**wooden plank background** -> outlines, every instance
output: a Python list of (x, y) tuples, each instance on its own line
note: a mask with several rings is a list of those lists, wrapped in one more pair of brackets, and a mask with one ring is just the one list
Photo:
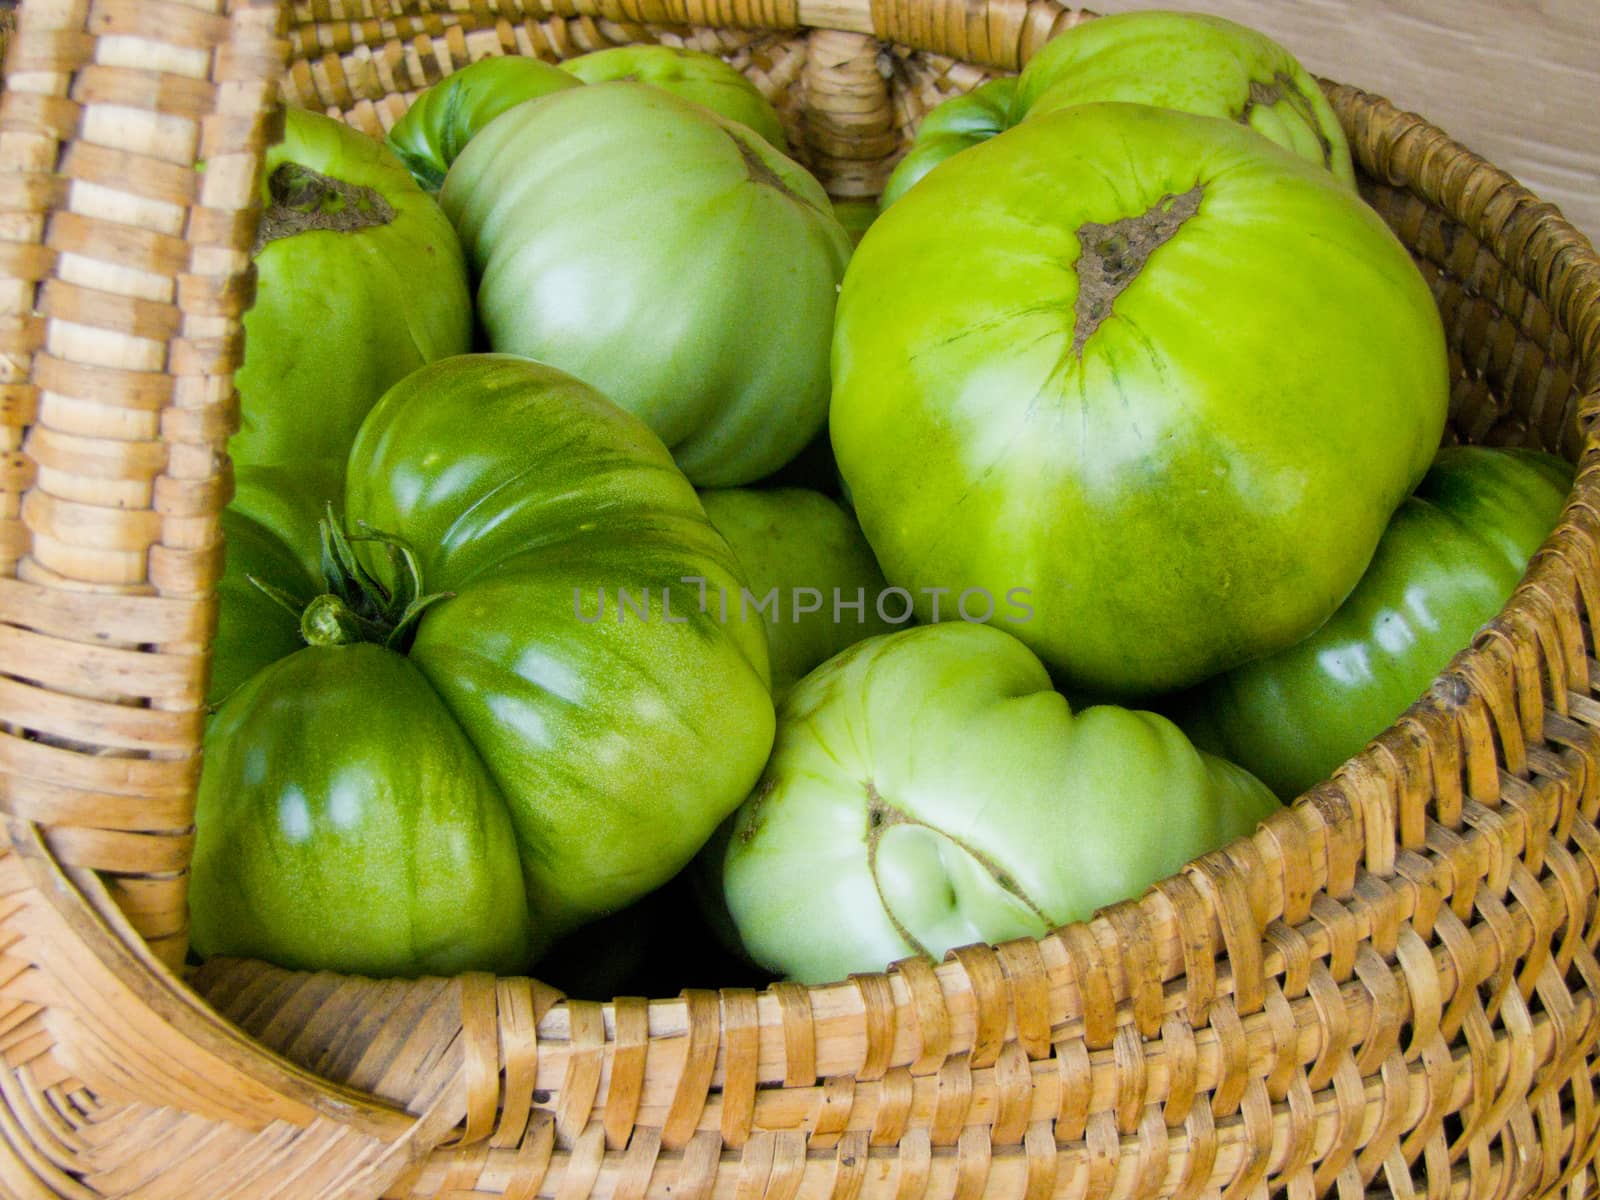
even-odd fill
[(1593, 240), (1600, 241), (1600, 0), (1101, 0), (1081, 2), (1106, 12), (1155, 7), (1214, 13), (1250, 24), (1282, 42), (1313, 72), (1376, 92), (1422, 115), (1556, 205)]

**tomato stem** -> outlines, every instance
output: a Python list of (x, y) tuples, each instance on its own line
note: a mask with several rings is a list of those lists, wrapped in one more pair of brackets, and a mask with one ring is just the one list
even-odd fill
[[(332, 646), (371, 642), (403, 654), (408, 648), (425, 610), (454, 593), (423, 593), (421, 564), (413, 549), (403, 538), (362, 525), (362, 533), (352, 536), (341, 527), (330, 505), (320, 524), (324, 591), (308, 602), (253, 576), (249, 582), (298, 619), (302, 638), (312, 646)], [(365, 542), (381, 547), (393, 585), (387, 586), (363, 565), (355, 550), (355, 544)]]
[(301, 233), (320, 230), (338, 233), (356, 233), (364, 229), (388, 224), (396, 218), (395, 209), (377, 189), (324, 175), (300, 163), (284, 162), (277, 167), (267, 181), (268, 203), (263, 210), (252, 252), (252, 258), (274, 241)]
[(314, 646), (346, 645), (366, 641), (385, 643), (389, 631), (377, 622), (361, 617), (336, 595), (325, 593), (314, 598), (306, 607), (301, 616), (301, 634), (308, 644)]

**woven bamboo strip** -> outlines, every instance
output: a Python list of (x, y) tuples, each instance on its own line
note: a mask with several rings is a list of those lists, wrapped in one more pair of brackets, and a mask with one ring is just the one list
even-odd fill
[[(1563, 857), (1560, 873), (1540, 885), (1541, 893), (1503, 891), (1495, 902), (1507, 905), (1502, 928), (1468, 927), (1436, 910), (1421, 935), (1439, 920), (1453, 921), (1460, 941), (1427, 949), (1427, 958), (1391, 968), (1396, 990), (1410, 994), (1416, 977), (1433, 993), (1449, 996), (1462, 991), (1463, 971), (1471, 972), (1473, 985), (1497, 973), (1505, 956), (1519, 957), (1538, 943), (1530, 900), (1548, 922), (1551, 912), (1576, 923), (1558, 949), (1557, 964), (1564, 974), (1593, 932), (1582, 906), (1600, 878), (1596, 861)], [(1422, 895), (1442, 895), (1445, 877), (1461, 882), (1473, 863), (1492, 857), (1471, 837), (1460, 842), (1457, 858), (1391, 881), (1378, 902), (1321, 910), (1301, 927), (1274, 926), (1260, 956), (1264, 976), (1285, 981), (1292, 971), (1284, 946), (1306, 962), (1333, 959), (1341, 943), (1359, 947), (1385, 928), (1414, 934)], [(809, 1001), (810, 1066), (818, 1078), (855, 1076), (867, 1057), (862, 1000), (853, 984), (811, 990)], [(1300, 979), (1285, 982), (1294, 1050), (1283, 1047), (1283, 1029), (1272, 1030), (1276, 1015), (1263, 1010), (1244, 1016), (1244, 1030), (1259, 1059), (1269, 1044), (1302, 1065), (1314, 1061), (1326, 1027), (1322, 997), (1309, 997), (1304, 969)], [(682, 1051), (672, 1043), (688, 1033), (687, 1012), (680, 1000), (652, 1004), (647, 1032), (660, 1044), (659, 1074), (647, 1076), (639, 1099), (641, 1118), (662, 1116), (675, 1089)], [(974, 1052), (978, 1002), (966, 964), (957, 959), (937, 970), (942, 1029), (945, 1033), (933, 1060)], [(1055, 938), (1041, 943), (1049, 1011), (1062, 1017), (1041, 1033), (1046, 1040), (1084, 1036), (1083, 995), (1072, 981), (1071, 959), (1050, 954)], [(790, 1077), (788, 1022), (796, 1019), (773, 992), (756, 997), (761, 1031), (755, 1046), (757, 1082), (775, 1085)], [(902, 974), (890, 975), (895, 1013), (918, 1013), (909, 1022), (895, 1017), (885, 1056), (886, 1066), (910, 1069), (928, 1052), (919, 1029), (935, 1019), (912, 998)], [(1145, 1052), (1152, 1058), (1142, 1086), (1153, 1100), (1165, 1100), (1171, 1079), (1159, 1030), (1171, 1016), (1185, 1012), (1190, 1004), (1186, 982), (1166, 988)], [(558, 1091), (567, 1070), (571, 1044), (566, 1008), (554, 1009), (536, 1034), (543, 1049), (535, 1087)], [(1360, 1043), (1383, 1024), (1365, 983), (1346, 974), (1328, 978), (1341, 995), (1347, 1036)], [(1210, 1091), (1218, 1082), (1220, 1050), (1215, 1030), (1201, 1029), (1189, 1038), (1188, 1086)], [(1087, 1063), (1098, 1069), (1086, 1095), (1092, 1106), (1109, 1105), (1117, 1093), (1112, 1049), (1091, 1050)], [(772, 1109), (771, 1128), (788, 1127), (816, 1099), (784, 1090), (761, 1093), (759, 1103)], [(213, 977), (236, 980), (235, 971), (273, 976), (271, 967), (218, 962), (203, 970), (196, 983), (224, 1011), (243, 1021), (213, 988)], [(1050, 1109), (1058, 1082), (1045, 1068), (1037, 1068), (1037, 1104)], [(1214, 1003), (1231, 996), (1232, 981), (1226, 967), (1219, 969)], [(984, 1007), (1015, 1013), (1015, 999), (1004, 996), (985, 997)], [(1131, 1000), (1120, 1007), (1114, 1018), (1119, 1025), (1135, 1021)], [(1005, 1042), (1020, 1040), (1014, 1015), (1000, 1034)], [(1492, 856), (1518, 855), (1520, 839), (1495, 848)], [(603, 1024), (607, 1039), (616, 1037), (616, 1018), (607, 1010)], [(710, 1082), (723, 1084), (727, 1062), (719, 1059)], [(594, 1100), (598, 1115), (609, 1097), (604, 1083)], [(702, 1118), (702, 1127), (717, 1127), (714, 1108)], [(608, 1062), (615, 1044), (608, 1040), (602, 1051)]]
[[(16, 22), (14, 4), (8, 1), (0, 5), (0, 64), (3, 64)], [(0, 89), (4, 89), (4, 78), (0, 75)]]
[[(1322, 1076), (1331, 1015), (1312, 978), (1324, 979), (1345, 1010), (1339, 1022), (1343, 1053), (1351, 1064), (1400, 1055), (1407, 1076), (1420, 1081), (1410, 1089), (1408, 1107), (1394, 1119), (1398, 1130), (1413, 1131), (1428, 1113), (1435, 1122), (1536, 1069), (1562, 1079), (1571, 1070), (1575, 1049), (1593, 1042), (1594, 1010), (1591, 996), (1579, 996), (1565, 1013), (1513, 1019), (1524, 1022), (1498, 1034), (1482, 1034), (1494, 1045), (1452, 1060), (1444, 1038), (1457, 1036), (1463, 1020), (1489, 1028), (1486, 1012), (1523, 1003), (1522, 993), (1488, 953), (1475, 969), (1485, 978), (1501, 976), (1507, 989), (1487, 1006), (1441, 1014), (1438, 999), (1463, 992), (1453, 962), (1431, 954), (1408, 926), (1400, 926), (1412, 940), (1391, 980), (1372, 974), (1358, 958), (1355, 977), (1343, 989), (1332, 983), (1323, 966), (1308, 978), (1312, 1000), (1291, 1004), (1280, 990), (1278, 1010), (1268, 1009), (1241, 1022), (1236, 1014), (1229, 1019), (1233, 1049), (1249, 1048), (1249, 1061), (1229, 1062), (1228, 1039), (1217, 1033), (1221, 1011), (1233, 1011), (1229, 1001), (1217, 1001), (1210, 1028), (1197, 1035), (1163, 1018), (1175, 1037), (1135, 1041), (1133, 1053), (1144, 1056), (1135, 1076), (1137, 1091), (1128, 1093), (1129, 1063), (1121, 1046), (1083, 1056), (1084, 1071), (1075, 1080), (1056, 1064), (974, 1070), (970, 1050), (947, 1056), (936, 1077), (915, 1079), (901, 1066), (896, 1081), (853, 1082), (849, 1071), (832, 1074), (820, 1052), (812, 1068), (828, 1080), (823, 1088), (789, 1088), (761, 1094), (754, 1110), (756, 1132), (817, 1131), (834, 1123), (833, 1135), (879, 1134), (887, 1127), (937, 1128), (948, 1090), (954, 1086), (966, 1098), (957, 1128), (993, 1130), (1000, 1112), (1016, 1109), (1015, 1123), (1020, 1130), (1055, 1117), (1058, 1137), (1069, 1101), (1087, 1111), (1144, 1113), (1152, 1105), (1163, 1105), (1169, 1120), (1188, 1115), (1178, 1109), (1170, 1082), (1182, 1073), (1187, 1094), (1223, 1092), (1225, 1074), (1290, 1080)], [(642, 1127), (660, 1127), (685, 1072), (681, 1066), (686, 1024), (674, 1028), (672, 1008), (652, 1023), (651, 1063), (660, 1063), (658, 1079), (645, 1078), (634, 1120)], [(534, 1086), (556, 1092), (570, 1078), (574, 1059), (593, 1052), (605, 1060), (611, 1047), (597, 1043), (575, 1047), (563, 1033), (563, 1009), (556, 1009), (539, 1032), (539, 1071)], [(1392, 1102), (1398, 1077), (1385, 1069), (1384, 1087), (1369, 1079), (1366, 1086), (1363, 1130), (1378, 1127)], [(1560, 955), (1546, 959), (1530, 994), (1554, 1004), (1569, 968)], [(1594, 931), (1578, 929), (1562, 949), (1577, 955), (1577, 973), (1592, 984), (1598, 972), (1587, 944)], [(704, 1134), (728, 1128), (715, 1097), (700, 1115), (699, 1126)], [(1406, 1048), (1387, 1044), (1396, 1019), (1417, 1031)], [(593, 1098), (593, 1122), (604, 1122), (609, 1097), (603, 1084)], [(1324, 1148), (1332, 1136), (1325, 1105), (1316, 1111)], [(1505, 946), (1520, 956), (1537, 939), (1515, 941), (1505, 929)], [(1379, 1005), (1406, 996), (1407, 1012), (1382, 1014)], [(1072, 1021), (1054, 1032), (1059, 1047), (1077, 1036)], [(271, 1023), (273, 1009), (255, 1009), (246, 1024)], [(1268, 1087), (1280, 1108), (1292, 1084)], [(1575, 881), (1578, 896), (1593, 894), (1592, 878)], [(240, 965), (231, 977), (259, 972), (254, 965)], [(615, 1077), (608, 1061), (601, 1061), (601, 1079)], [(1000, 1081), (1022, 1090), (1007, 1097)], [(1520, 1066), (1514, 1061), (1521, 1051), (1532, 1058)], [(215, 997), (225, 1012), (231, 1008), (223, 996)], [(1068, 1097), (1067, 1084), (1077, 1083), (1076, 1095)], [(1423, 1009), (1424, 998), (1432, 997), (1432, 1007)], [(885, 1098), (900, 1093), (896, 1106)]]

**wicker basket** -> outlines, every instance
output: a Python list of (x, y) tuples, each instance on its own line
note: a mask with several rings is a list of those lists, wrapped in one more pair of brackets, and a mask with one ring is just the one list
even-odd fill
[(1355, 89), (1330, 87), (1374, 204), (1419, 258), (1444, 314), (1456, 369), (1451, 434), (1470, 441), (1545, 445), (1584, 463), (1571, 503), (1511, 604), (1404, 718), (1360, 758), (1246, 839), (1081, 926), (823, 987), (690, 991), (668, 1000), (567, 1001), (526, 978), (376, 982), (221, 961), (184, 973), (185, 883), (227, 459), (260, 164), (279, 94), (380, 132), (423, 86), (484, 53), (569, 54), (614, 43), (661, 40), (723, 53), (780, 105), (793, 143), (837, 197), (873, 195), (926, 107), (1020, 61), (1082, 15), (1045, 0), (573, 0), (308, 0), (25, 0), (0, 96), (0, 789), (9, 837), (0, 859), (0, 1192), (17, 1197), (642, 1197), (1185, 1196), (1388, 1192), (1437, 1198), (1586, 1194), (1600, 1119), (1593, 1050), (1600, 1030), (1600, 674), (1590, 625), (1600, 607), (1600, 500), (1592, 426), (1600, 398), (1600, 259), (1551, 208), (1423, 122)]

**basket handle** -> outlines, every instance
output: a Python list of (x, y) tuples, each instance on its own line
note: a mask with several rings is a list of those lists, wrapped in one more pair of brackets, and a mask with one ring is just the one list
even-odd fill
[(7, 60), (6, 88), (0, 98), (0, 398), (0, 668), (0, 758), (10, 814), (35, 830), (63, 867), (99, 870), (134, 927), (168, 965), (181, 963), (186, 943), (186, 875), (221, 549), (217, 515), (232, 493), (225, 443), (238, 418), (231, 377), (242, 356), (241, 315), (254, 296), (250, 248), (262, 155), (282, 122), (276, 104), (286, 55), (277, 3), (247, 0), (202, 7), (120, 0), (25, 6)]

